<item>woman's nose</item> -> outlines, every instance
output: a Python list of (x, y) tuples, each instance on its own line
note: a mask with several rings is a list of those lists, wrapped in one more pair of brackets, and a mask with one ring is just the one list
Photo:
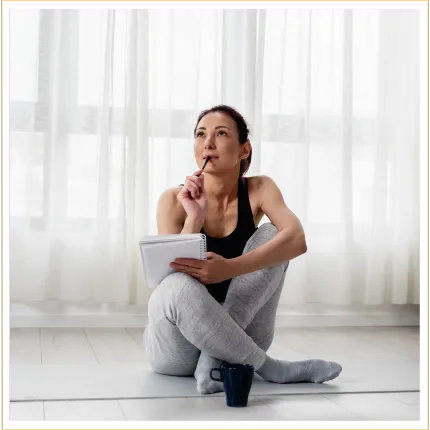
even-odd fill
[(205, 148), (209, 147), (213, 147), (214, 143), (214, 140), (212, 135), (208, 135), (208, 136), (205, 142)]

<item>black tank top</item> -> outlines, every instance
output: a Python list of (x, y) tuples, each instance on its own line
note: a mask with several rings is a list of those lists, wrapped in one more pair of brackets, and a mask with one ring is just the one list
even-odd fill
[[(244, 182), (239, 177), (238, 188), (238, 215), (236, 228), (230, 235), (219, 238), (214, 238), (208, 235), (202, 227), (201, 232), (206, 235), (207, 243), (207, 250), (220, 255), (228, 259), (237, 257), (242, 255), (244, 249), (247, 242), (257, 229), (255, 225), (249, 200), (247, 178), (244, 178)], [(219, 302), (224, 302), (227, 294), (231, 279), (226, 280), (215, 284), (207, 284), (206, 287), (210, 294)]]

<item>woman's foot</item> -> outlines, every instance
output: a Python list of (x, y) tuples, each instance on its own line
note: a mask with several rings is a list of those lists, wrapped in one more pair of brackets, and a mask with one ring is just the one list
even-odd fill
[(341, 373), (342, 367), (336, 362), (314, 359), (302, 361), (297, 361), (293, 362), (277, 360), (267, 356), (266, 360), (262, 366), (258, 369), (257, 373), (266, 381), (280, 383), (288, 383), (305, 382), (322, 383), (334, 379)]
[[(266, 381), (278, 383), (294, 383), (303, 382), (322, 383), (334, 379), (339, 376), (342, 370), (342, 366), (335, 362), (316, 359), (292, 362), (273, 359), (267, 355), (265, 363), (256, 372)], [(222, 382), (213, 381), (210, 377), (210, 372), (212, 368), (220, 368), (221, 361), (205, 355), (201, 354), (194, 374), (197, 381), (197, 388), (200, 394), (210, 394), (224, 391)]]
[(210, 377), (210, 373), (211, 369), (220, 367), (221, 361), (211, 357), (201, 354), (198, 361), (196, 369), (194, 375), (197, 382), (197, 388), (200, 394), (210, 394), (224, 391), (223, 385), (221, 382), (213, 381)]

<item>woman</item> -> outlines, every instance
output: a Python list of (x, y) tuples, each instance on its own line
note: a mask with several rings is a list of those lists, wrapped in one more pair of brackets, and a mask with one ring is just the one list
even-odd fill
[[(273, 180), (266, 176), (243, 177), (250, 165), (252, 150), (248, 137), (249, 131), (244, 118), (231, 107), (221, 105), (202, 112), (199, 116), (194, 132), (195, 141), (194, 148), (196, 162), (199, 167), (210, 157), (203, 174), (201, 168), (186, 178), (185, 183), (167, 190), (160, 197), (157, 210), (158, 234), (204, 233), (207, 238), (208, 253), (206, 261), (191, 259), (179, 259), (171, 263), (174, 273), (166, 277), (154, 291), (150, 298), (148, 327), (145, 333), (145, 342), (150, 364), (156, 372), (171, 375), (195, 375), (199, 392), (205, 394), (223, 390), (221, 385), (209, 378), (210, 369), (220, 365), (220, 360), (236, 363), (252, 364), (259, 375), (267, 381), (280, 383), (305, 382), (319, 383), (333, 379), (339, 375), (342, 369), (338, 363), (316, 360), (290, 362), (273, 359), (265, 354), (273, 341), (276, 311), (289, 262), (307, 251), (304, 232), (300, 221), (286, 205), (279, 189)], [(272, 221), (256, 228), (264, 214)]]

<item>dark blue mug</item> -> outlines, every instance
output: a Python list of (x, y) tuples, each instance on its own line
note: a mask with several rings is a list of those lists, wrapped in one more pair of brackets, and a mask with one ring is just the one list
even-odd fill
[[(244, 364), (234, 364), (223, 362), (220, 367), (211, 369), (210, 374), (211, 379), (215, 381), (223, 382), (227, 405), (231, 407), (246, 407), (248, 403), (248, 398), (252, 384), (254, 375), (254, 368), (252, 365)], [(215, 378), (212, 373), (216, 371), (220, 372), (220, 378)]]

